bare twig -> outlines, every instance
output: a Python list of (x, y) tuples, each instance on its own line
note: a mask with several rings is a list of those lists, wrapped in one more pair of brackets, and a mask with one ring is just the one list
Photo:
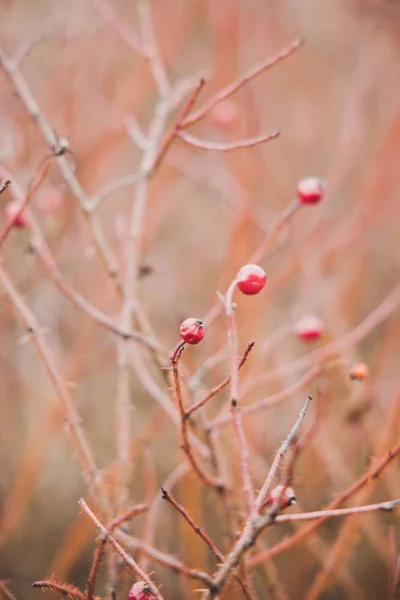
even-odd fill
[(189, 437), (188, 420), (183, 403), (178, 366), (179, 360), (184, 347), (184, 342), (180, 342), (177, 346), (171, 358), (172, 371), (171, 372), (171, 380), (174, 398), (180, 414), (180, 428), (182, 449), (185, 453), (190, 464), (195, 472), (206, 485), (213, 487), (219, 491), (224, 490), (224, 484), (219, 478), (209, 473), (204, 468), (197, 457), (191, 445)]
[(257, 136), (252, 138), (230, 142), (219, 142), (208, 140), (204, 140), (186, 132), (182, 131), (178, 133), (178, 137), (184, 141), (185, 143), (198, 149), (221, 152), (229, 152), (239, 150), (245, 148), (250, 148), (255, 146), (275, 139), (280, 136), (280, 132), (273, 132), (269, 134)]
[(307, 413), (308, 407), (313, 397), (308, 396), (304, 406), (302, 409), (296, 422), (285, 439), (282, 443), (274, 459), (267, 477), (258, 495), (255, 506), (256, 510), (260, 510), (269, 491), (281, 460), (288, 449)]
[(282, 50), (274, 56), (269, 58), (254, 66), (237, 79), (220, 90), (201, 106), (199, 109), (188, 116), (183, 123), (184, 128), (188, 127), (201, 119), (218, 103), (234, 94), (238, 90), (249, 81), (291, 55), (303, 44), (303, 39), (296, 39), (287, 47)]
[[(231, 376), (229, 375), (219, 384), (210, 390), (202, 399), (188, 407), (185, 412), (186, 416), (188, 417), (195, 411), (200, 408), (212, 398), (229, 384), (231, 380)], [(248, 345), (237, 367), (239, 371), (245, 363), (250, 352), (254, 346), (255, 342), (253, 341), (248, 344)]]
[(14, 307), (19, 314), (36, 348), (39, 357), (56, 391), (64, 409), (68, 429), (75, 449), (78, 453), (88, 485), (90, 493), (94, 494), (103, 509), (107, 512), (107, 503), (103, 494), (99, 473), (90, 447), (81, 425), (81, 421), (67, 387), (59, 372), (54, 358), (43, 339), (43, 335), (35, 317), (18, 293), (5, 271), (0, 267), (0, 281)]
[(134, 572), (137, 577), (148, 585), (151, 591), (158, 600), (163, 600), (163, 598), (156, 586), (144, 571), (138, 566), (136, 562), (122, 547), (108, 531), (94, 514), (83, 499), (79, 499), (79, 505), (82, 510), (95, 525), (117, 553), (118, 553), (127, 565)]
[(32, 584), (32, 587), (37, 588), (42, 588), (43, 590), (50, 589), (48, 590), (59, 592), (68, 598), (72, 600), (86, 600), (87, 596), (83, 593), (77, 588), (68, 584), (56, 582), (50, 578), (45, 578), (45, 579), (37, 581)]
[[(372, 479), (377, 477), (395, 457), (400, 451), (400, 441), (378, 461), (374, 461), (372, 467), (343, 492), (336, 497), (324, 510), (330, 511), (335, 510), (367, 484)], [(286, 538), (274, 546), (249, 559), (249, 566), (253, 568), (265, 561), (284, 552), (292, 547), (307, 536), (314, 531), (325, 522), (325, 517), (321, 518), (311, 523), (298, 531), (289, 538)]]

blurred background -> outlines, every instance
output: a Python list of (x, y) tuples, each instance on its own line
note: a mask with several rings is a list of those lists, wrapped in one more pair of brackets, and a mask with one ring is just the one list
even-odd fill
[[(254, 338), (256, 345), (241, 373), (242, 403), (248, 405), (294, 386), (316, 365), (318, 349), (338, 339), (340, 359), (286, 395), (285, 401), (244, 419), (255, 486), (261, 487), (277, 447), (294, 421), (307, 393), (319, 398), (323, 415), (315, 436), (296, 464), (294, 482), (299, 510), (320, 510), (365, 471), (371, 457), (380, 456), (397, 442), (400, 424), (399, 329), (399, 292), (389, 307), (383, 302), (399, 284), (400, 262), (400, 6), (393, 0), (316, 1), (271, 0), (152, 0), (149, 4), (159, 52), (169, 78), (190, 90), (202, 75), (207, 79), (198, 104), (266, 57), (272, 56), (300, 36), (306, 43), (284, 61), (256, 77), (187, 131), (203, 139), (226, 143), (278, 130), (281, 137), (265, 144), (228, 153), (202, 150), (175, 139), (150, 182), (140, 246), (138, 285), (140, 316), (137, 326), (170, 350), (179, 342), (179, 325), (187, 316), (205, 317), (242, 264), (246, 263), (296, 194), (297, 181), (308, 175), (322, 176), (327, 182), (326, 195), (319, 205), (304, 207), (280, 233), (273, 248), (259, 261), (268, 274), (268, 285), (258, 297), (236, 297), (240, 351)], [(89, 0), (0, 0), (0, 35), (2, 50), (10, 59), (26, 52), (19, 68), (52, 128), (70, 143), (69, 161), (89, 198), (113, 180), (137, 172), (142, 150), (137, 146), (137, 124), (146, 133), (158, 98), (150, 67), (137, 50), (141, 38), (136, 2)], [(59, 401), (21, 319), (0, 287), (1, 346), (0, 377), (0, 576), (18, 600), (40, 597), (30, 583), (51, 574), (83, 589), (89, 572), (97, 532), (79, 511), (78, 498), (91, 499), (65, 430)], [(80, 415), (99, 468), (107, 472), (116, 460), (116, 399), (118, 383), (118, 337), (98, 325), (61, 294), (33, 247), (27, 228), (13, 228), (2, 248), (1, 264), (37, 321)], [(91, 227), (54, 160), (29, 205), (65, 281), (97, 308), (117, 319), (122, 303), (94, 245)], [(131, 404), (132, 480), (129, 503), (152, 501), (164, 481), (183, 459), (176, 430), (144, 382), (148, 374), (162, 394), (169, 395), (169, 384), (146, 348), (136, 344), (129, 379)], [(339, 550), (340, 560), (317, 598), (389, 598), (400, 541), (396, 514), (373, 513), (354, 523)], [(4, 71), (0, 69), (0, 176), (14, 183), (0, 198), (3, 211), (19, 185), (24, 195), (41, 161), (50, 151)], [(255, 568), (253, 582), (259, 598), (306, 598), (347, 521), (330, 521), (290, 550)], [(224, 378), (229, 370), (225, 320), (222, 314), (210, 323), (203, 343), (186, 351), (182, 360), (189, 403)], [(160, 506), (154, 526), (154, 545), (183, 559), (186, 564), (212, 573), (216, 565), (211, 553), (167, 504)], [(124, 246), (134, 186), (117, 188), (102, 201), (95, 214), (119, 271), (125, 272)], [(212, 491), (205, 489), (193, 475), (185, 475), (174, 488), (174, 494), (225, 551), (229, 548), (223, 528), (223, 513)], [(187, 580), (139, 556), (147, 571), (153, 571), (166, 599), (195, 597), (200, 582)], [(396, 459), (359, 500), (366, 504), (400, 496), (399, 468)], [(316, 314), (323, 324), (321, 337), (310, 345), (299, 340), (292, 329), (301, 317)], [(239, 479), (234, 433), (226, 426), (219, 439), (232, 482)], [(263, 533), (254, 555), (297, 529), (287, 523)], [(200, 421), (216, 417), (228, 398), (226, 389), (204, 408)], [(360, 360), (368, 365), (369, 375), (363, 382), (349, 379), (349, 367)], [(116, 598), (124, 598), (133, 576), (123, 571)], [(142, 515), (129, 527), (141, 537), (150, 525)], [(105, 597), (108, 574), (103, 568), (96, 593)], [(184, 94), (166, 121), (172, 125), (184, 100)], [(364, 322), (365, 327), (353, 341), (344, 336)], [(224, 597), (241, 598), (241, 592), (232, 584)], [(240, 495), (232, 500), (239, 522), (242, 508)], [(316, 407), (307, 416), (310, 427)]]

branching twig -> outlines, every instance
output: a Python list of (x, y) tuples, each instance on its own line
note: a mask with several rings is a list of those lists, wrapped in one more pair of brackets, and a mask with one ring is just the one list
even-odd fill
[(220, 90), (201, 106), (199, 109), (188, 116), (183, 123), (184, 128), (195, 123), (205, 116), (216, 104), (229, 97), (239, 90), (245, 84), (263, 72), (277, 64), (296, 51), (303, 43), (303, 39), (296, 39), (288, 46), (275, 55), (253, 67), (246, 72), (236, 80), (229, 84), (224, 88)]
[(204, 140), (186, 132), (180, 131), (177, 136), (185, 142), (185, 143), (198, 149), (221, 152), (229, 152), (239, 150), (245, 148), (250, 148), (263, 143), (270, 141), (279, 137), (280, 132), (274, 132), (269, 134), (257, 136), (252, 138), (230, 142), (217, 142), (209, 140)]
[(83, 511), (92, 521), (106, 539), (108, 543), (112, 546), (116, 553), (118, 553), (127, 565), (135, 574), (138, 578), (146, 583), (149, 587), (151, 591), (158, 600), (163, 600), (163, 598), (156, 586), (144, 571), (142, 571), (135, 561), (122, 547), (108, 531), (94, 514), (83, 499), (80, 498), (79, 505)]
[(66, 597), (72, 600), (86, 600), (87, 596), (78, 589), (71, 585), (57, 582), (49, 578), (42, 579), (44, 580), (37, 581), (32, 584), (32, 587), (37, 588), (42, 588), (43, 590), (50, 589), (48, 590), (59, 592)]
[[(186, 416), (189, 417), (193, 412), (202, 407), (206, 403), (213, 397), (223, 389), (231, 382), (231, 376), (229, 375), (219, 384), (210, 390), (202, 399), (188, 407), (185, 411)], [(240, 370), (245, 363), (250, 352), (254, 346), (255, 342), (253, 341), (248, 344), (248, 345), (238, 365), (238, 370)]]

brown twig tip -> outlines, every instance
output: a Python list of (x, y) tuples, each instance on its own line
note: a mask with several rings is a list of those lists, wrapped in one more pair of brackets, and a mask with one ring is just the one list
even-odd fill
[(60, 592), (63, 596), (72, 600), (86, 600), (86, 595), (77, 588), (68, 584), (57, 582), (49, 578), (45, 578), (45, 579), (33, 582), (31, 587), (37, 588), (48, 589), (53, 591)]
[(161, 487), (161, 495), (163, 499), (168, 499), (168, 494), (167, 490), (163, 487)]
[(0, 194), (4, 192), (7, 188), (11, 186), (11, 180), (7, 179), (1, 184), (0, 189)]

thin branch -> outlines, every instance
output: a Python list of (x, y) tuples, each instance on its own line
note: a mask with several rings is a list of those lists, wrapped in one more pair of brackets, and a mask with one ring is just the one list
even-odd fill
[[(219, 384), (210, 390), (203, 398), (186, 409), (185, 413), (188, 418), (194, 411), (195, 411), (201, 407), (206, 403), (213, 397), (228, 385), (231, 381), (231, 375), (229, 375)], [(253, 341), (248, 344), (248, 345), (237, 367), (239, 371), (245, 363), (250, 352), (254, 346), (255, 342)]]
[(228, 341), (230, 353), (230, 404), (235, 433), (236, 433), (243, 493), (245, 498), (247, 511), (250, 513), (255, 499), (254, 491), (249, 468), (249, 460), (247, 442), (245, 436), (240, 412), (239, 399), (239, 383), (238, 356), (237, 352), (238, 348), (237, 331), (233, 303), (233, 294), (238, 281), (234, 279), (229, 287), (224, 300), (225, 309), (228, 326)]
[(274, 56), (269, 58), (254, 66), (237, 79), (220, 90), (201, 106), (199, 109), (188, 116), (183, 123), (184, 128), (188, 127), (201, 119), (217, 104), (223, 100), (231, 96), (248, 82), (257, 76), (280, 62), (295, 52), (303, 43), (303, 39), (295, 39), (290, 45), (282, 50)]
[(161, 490), (162, 494), (162, 498), (166, 500), (179, 512), (192, 528), (198, 536), (202, 538), (203, 540), (209, 547), (214, 554), (219, 560), (220, 562), (224, 562), (224, 556), (221, 552), (212, 541), (206, 532), (195, 523), (195, 522), (190, 516), (184, 507), (175, 500), (169, 491), (162, 487)]
[(11, 180), (7, 179), (0, 185), (0, 194), (1, 194), (12, 184)]
[(36, 318), (17, 291), (5, 271), (0, 267), (0, 281), (11, 302), (21, 318), (36, 348), (39, 357), (49, 378), (52, 383), (63, 406), (70, 435), (81, 462), (89, 490), (99, 501), (103, 510), (107, 511), (108, 504), (103, 494), (100, 478), (93, 454), (81, 425), (81, 421), (67, 387), (59, 372), (54, 358), (45, 342)]
[(89, 210), (93, 212), (93, 211), (97, 210), (107, 197), (114, 192), (118, 191), (122, 188), (136, 185), (140, 180), (148, 175), (145, 173), (136, 173), (129, 175), (120, 177), (106, 184), (95, 193), (91, 196)]
[[(367, 484), (370, 480), (379, 476), (379, 475), (400, 451), (400, 440), (393, 448), (380, 459), (374, 462), (367, 472), (365, 473), (344, 491), (335, 498), (332, 502), (328, 504), (324, 510), (330, 511), (335, 510)], [(266, 550), (249, 559), (249, 565), (252, 569), (263, 562), (288, 550), (314, 531), (325, 522), (326, 518), (323, 517), (311, 523), (298, 531), (289, 538), (284, 539), (273, 547)]]
[(45, 591), (47, 589), (53, 591), (59, 592), (68, 598), (72, 600), (86, 600), (87, 596), (77, 588), (68, 584), (60, 583), (55, 581), (50, 578), (45, 578), (45, 579), (32, 583), (32, 587), (36, 588), (40, 588)]
[(149, 61), (153, 78), (158, 90), (160, 96), (166, 96), (170, 91), (170, 86), (167, 74), (159, 52), (158, 46), (156, 42), (151, 11), (151, 4), (149, 0), (137, 0), (137, 9), (141, 31), (142, 45), (144, 46), (146, 56)]
[(159, 166), (173, 141), (182, 129), (182, 124), (188, 114), (194, 105), (201, 91), (205, 84), (205, 80), (201, 78), (196, 86), (193, 90), (191, 95), (183, 107), (175, 122), (170, 129), (165, 135), (154, 161), (153, 170), (156, 170)]
[(78, 201), (83, 213), (89, 224), (98, 253), (111, 279), (115, 283), (117, 290), (121, 291), (120, 285), (118, 281), (118, 268), (116, 260), (108, 246), (98, 219), (90, 210), (90, 200), (76, 176), (73, 168), (67, 157), (65, 152), (54, 153), (59, 147), (59, 140), (54, 130), (41, 111), (39, 106), (25, 79), (20, 72), (16, 63), (9, 59), (0, 46), (0, 65), (4, 70), (17, 95), (28, 113), (37, 125), (46, 144), (54, 155), (63, 177), (72, 194)]
[(119, 36), (132, 50), (144, 58), (147, 58), (145, 53), (138, 38), (125, 24), (123, 20), (119, 17), (111, 4), (106, 0), (91, 0), (92, 4), (104, 20), (110, 24)]
[(163, 598), (156, 586), (144, 571), (138, 566), (136, 562), (121, 546), (102, 524), (87, 505), (84, 499), (80, 499), (78, 503), (83, 512), (84, 512), (100, 531), (113, 548), (117, 554), (119, 554), (124, 561), (140, 580), (144, 581), (147, 584), (157, 600), (163, 600)]
[(141, 541), (134, 537), (127, 534), (120, 530), (116, 530), (115, 535), (116, 538), (121, 540), (126, 546), (134, 551), (139, 550), (155, 562), (169, 569), (174, 573), (178, 573), (185, 577), (201, 581), (208, 587), (212, 587), (213, 581), (211, 577), (205, 573), (196, 569), (191, 569), (178, 559), (171, 555), (161, 551), (154, 547)]
[(197, 475), (205, 484), (214, 488), (220, 492), (224, 489), (224, 483), (219, 479), (206, 471), (198, 459), (191, 445), (189, 437), (188, 420), (183, 403), (178, 366), (179, 360), (184, 347), (184, 342), (180, 342), (176, 348), (171, 358), (172, 371), (171, 372), (171, 379), (173, 394), (180, 416), (180, 422), (181, 444), (182, 448), (185, 453), (190, 464)]
[(339, 517), (354, 514), (363, 513), (381, 510), (382, 511), (393, 511), (400, 503), (400, 498), (392, 501), (387, 501), (374, 504), (348, 508), (316, 511), (307, 513), (290, 514), (284, 515), (279, 515), (275, 518), (275, 522), (302, 521), (318, 519), (322, 518), (326, 519), (335, 517)]
[(308, 407), (313, 397), (308, 396), (296, 422), (285, 439), (282, 443), (274, 459), (267, 477), (258, 495), (255, 506), (256, 510), (260, 510), (267, 495), (270, 490), (273, 481), (281, 460), (288, 449), (307, 413)]
[(0, 581), (0, 596), (3, 595), (6, 600), (17, 600), (16, 598), (8, 589), (5, 582), (4, 581)]
[(208, 140), (203, 140), (193, 135), (186, 132), (181, 131), (176, 135), (187, 144), (198, 149), (221, 152), (230, 152), (246, 148), (250, 148), (275, 139), (280, 136), (280, 132), (276, 131), (269, 134), (257, 136), (252, 138), (230, 142), (220, 142)]
[[(18, 211), (12, 216), (5, 225), (3, 230), (0, 234), (0, 249), (14, 224), (20, 216), (23, 213), (32, 197), (45, 178), (49, 169), (49, 162), (45, 159), (40, 164), (36, 171), (28, 190), (27, 194), (21, 199)], [(10, 185), (11, 181), (6, 180), (3, 185), (0, 193)]]
[[(162, 493), (162, 498), (166, 500), (179, 512), (192, 528), (199, 537), (201, 537), (221, 563), (224, 562), (225, 558), (221, 551), (216, 546), (206, 532), (195, 523), (188, 513), (185, 508), (174, 499), (169, 491), (162, 487), (161, 489)], [(241, 587), (243, 592), (247, 598), (251, 600), (253, 597), (247, 585), (243, 582), (239, 576), (235, 576), (235, 578)]]
[(92, 563), (87, 583), (86, 592), (86, 600), (93, 600), (93, 596), (96, 582), (101, 563), (106, 549), (107, 538), (104, 535), (100, 540), (94, 552), (93, 557)]

